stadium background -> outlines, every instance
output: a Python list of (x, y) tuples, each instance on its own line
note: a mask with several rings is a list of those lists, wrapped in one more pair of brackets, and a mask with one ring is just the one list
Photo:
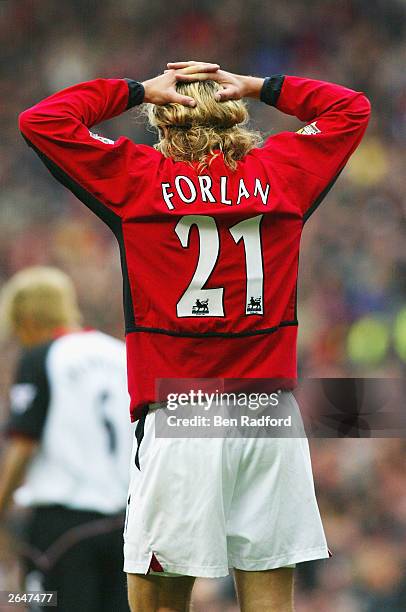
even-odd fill
[[(86, 323), (121, 337), (122, 333), (121, 283), (117, 248), (108, 230), (89, 211), (50, 177), (17, 132), (17, 113), (49, 94), (73, 83), (97, 77), (130, 77), (142, 80), (163, 70), (167, 61), (194, 58), (216, 61), (232, 71), (260, 75), (280, 72), (336, 81), (367, 93), (372, 102), (373, 116), (365, 139), (331, 193), (306, 226), (302, 244), (299, 293), (300, 341), (299, 345), (300, 373), (305, 376), (349, 376), (394, 377), (406, 375), (406, 204), (405, 200), (406, 76), (406, 2), (402, 0), (272, 0), (175, 1), (151, 0), (4, 0), (0, 2), (0, 183), (0, 284), (25, 265), (54, 264), (71, 274), (77, 286)], [(406, 608), (404, 528), (406, 520), (405, 443), (401, 439), (347, 440), (312, 440), (314, 475), (333, 560), (305, 565), (298, 574), (297, 612), (399, 612)], [(196, 590), (198, 612), (235, 611), (229, 581), (201, 582)], [(103, 126), (102, 134), (114, 138), (123, 132), (138, 142), (153, 143), (155, 135), (145, 130), (140, 115), (129, 113)], [(259, 103), (251, 104), (253, 125), (267, 134), (299, 124)], [(7, 413), (7, 389), (16, 355), (14, 343), (2, 340), (0, 423)], [(0, 590), (15, 580), (15, 566), (4, 550), (0, 554)]]

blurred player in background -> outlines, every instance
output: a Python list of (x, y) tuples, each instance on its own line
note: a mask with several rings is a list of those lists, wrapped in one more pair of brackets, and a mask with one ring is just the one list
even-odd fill
[[(124, 280), (129, 385), (133, 420), (137, 420), (137, 442), (125, 535), (125, 570), (129, 576), (130, 603), (133, 611), (186, 610), (195, 577), (224, 577), (233, 566), (242, 612), (290, 612), (293, 608), (293, 564), (329, 556), (316, 501), (306, 439), (163, 439), (154, 437), (156, 380), (168, 378), (276, 378), (275, 389), (284, 389), (283, 400), (293, 405), (297, 338), (296, 293), (299, 244), (303, 225), (324, 198), (363, 136), (371, 107), (363, 94), (323, 81), (279, 75), (260, 79), (223, 72), (216, 64), (185, 62), (169, 65), (166, 73), (143, 83), (132, 80), (101, 79), (73, 86), (46, 99), (20, 115), (21, 133), (56, 178), (110, 226), (119, 242)], [(158, 128), (160, 140), (156, 150), (121, 137), (115, 142), (95, 134), (90, 128), (143, 102), (150, 102), (150, 123)], [(268, 138), (261, 149), (259, 135), (244, 128), (248, 114), (241, 98), (255, 98), (307, 123), (297, 132), (285, 132)]]
[(69, 612), (127, 611), (128, 605), (122, 571), (122, 530), (127, 490), (131, 437), (128, 425), (128, 400), (125, 375), (125, 348), (121, 341), (94, 330), (82, 329), (73, 283), (61, 270), (48, 267), (34, 267), (19, 271), (2, 289), (0, 305), (2, 323), (12, 331), (21, 343), (23, 350), (10, 393), (11, 411), (6, 430), (8, 441), (0, 462), (0, 519), (2, 523), (13, 494), (22, 482), (14, 497), (17, 504), (31, 508), (25, 542), (21, 549), (26, 572), (26, 589), (58, 591), (58, 611)]

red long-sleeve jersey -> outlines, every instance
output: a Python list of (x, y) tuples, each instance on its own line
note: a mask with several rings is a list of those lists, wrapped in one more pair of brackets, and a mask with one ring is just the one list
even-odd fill
[(297, 337), (296, 292), (300, 237), (304, 222), (321, 202), (363, 136), (370, 113), (370, 104), (364, 95), (337, 85), (303, 78), (279, 75), (266, 79), (261, 98), (287, 114), (294, 115), (308, 124), (297, 132), (282, 132), (267, 139), (263, 147), (251, 150), (232, 172), (219, 153), (199, 175), (196, 165), (167, 158), (153, 148), (122, 137), (114, 142), (92, 133), (90, 127), (120, 114), (141, 100), (134, 80), (100, 79), (72, 86), (43, 100), (20, 115), (20, 130), (51, 172), (112, 229), (120, 246), (123, 277), (129, 388), (133, 421), (141, 414), (142, 407), (156, 400), (155, 383), (160, 378), (262, 378), (283, 380), (288, 389), (296, 377), (296, 347)]

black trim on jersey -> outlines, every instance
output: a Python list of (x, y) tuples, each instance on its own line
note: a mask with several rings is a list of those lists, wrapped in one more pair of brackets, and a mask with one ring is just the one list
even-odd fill
[(300, 255), (300, 248), (298, 252), (297, 262), (296, 275), (295, 292), (294, 313), (294, 319), (298, 321), (298, 289), (299, 275)]
[(160, 328), (136, 326), (131, 331), (131, 333), (140, 332), (161, 334), (178, 337), (200, 338), (201, 337), (215, 337), (234, 338), (247, 337), (272, 333), (278, 331), (280, 327), (294, 326), (298, 326), (298, 320), (292, 320), (290, 321), (282, 321), (279, 325), (269, 328), (251, 331), (235, 332), (179, 332)]
[(48, 412), (50, 400), (50, 386), (46, 369), (46, 361), (48, 353), (53, 341), (39, 345), (23, 353), (18, 363), (14, 383), (11, 389), (24, 395), (24, 385), (27, 385), (27, 393), (34, 392), (31, 401), (28, 394), (25, 404), (23, 396), (21, 405), (16, 398), (12, 398), (10, 415), (5, 432), (7, 436), (20, 435), (29, 437), (36, 440), (40, 440), (45, 424)]
[(126, 78), (124, 80), (126, 81), (129, 89), (129, 94), (128, 103), (126, 109), (127, 111), (135, 106), (143, 103), (145, 95), (145, 91), (144, 87), (141, 82)]
[(303, 216), (303, 225), (313, 213), (315, 211), (332, 188), (343, 170), (340, 170), (316, 199)]
[[(149, 409), (149, 405), (144, 405), (142, 408), (142, 413), (136, 425), (135, 430), (135, 435), (137, 442), (137, 449), (134, 462), (137, 468), (141, 470), (140, 466), (139, 455), (141, 443), (143, 439), (144, 435), (145, 427), (145, 422)], [(129, 500), (130, 503), (130, 497)]]
[(122, 222), (121, 218), (86, 190), (55, 163), (43, 153), (27, 138), (22, 134), (29, 147), (34, 150), (56, 180), (66, 187), (110, 228), (116, 237), (119, 248), (123, 279), (123, 295), (125, 326), (126, 332), (131, 331), (135, 325), (135, 318), (132, 300), (126, 256), (123, 234)]
[(127, 531), (129, 516), (129, 511), (131, 500), (131, 493), (128, 497), (127, 502), (125, 518), (124, 533), (128, 532)]
[(264, 79), (264, 82), (260, 92), (260, 100), (265, 103), (272, 106), (276, 106), (281, 92), (282, 87), (284, 82), (285, 76), (281, 74), (278, 74)]

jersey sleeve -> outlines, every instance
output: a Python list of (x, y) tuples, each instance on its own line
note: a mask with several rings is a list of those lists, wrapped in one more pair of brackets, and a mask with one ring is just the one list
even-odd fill
[(359, 144), (367, 127), (370, 115), (370, 103), (364, 94), (335, 84), (316, 80), (289, 76), (276, 75), (265, 79), (261, 94), (261, 100), (274, 106), (279, 110), (289, 115), (295, 116), (307, 124), (296, 132), (285, 132), (269, 138), (263, 148), (270, 151), (281, 162), (297, 172), (289, 176), (296, 181), (298, 187), (297, 192), (301, 194), (300, 206), (305, 221), (321, 201), (332, 186), (348, 160)]
[(91, 131), (93, 126), (120, 114), (143, 101), (144, 89), (141, 83), (127, 79), (98, 79), (75, 85), (52, 95), (19, 115), (19, 126), (23, 136), (54, 176), (106, 222), (106, 209), (122, 217), (123, 207), (129, 194), (129, 184), (131, 177), (129, 166), (137, 152), (137, 146), (129, 139), (121, 137), (116, 141), (101, 137)]
[(49, 347), (49, 343), (25, 353), (18, 364), (14, 383), (10, 389), (10, 416), (5, 429), (6, 436), (24, 436), (38, 441), (41, 437), (46, 421), (50, 399), (50, 391), (48, 377), (46, 371), (46, 357)]

